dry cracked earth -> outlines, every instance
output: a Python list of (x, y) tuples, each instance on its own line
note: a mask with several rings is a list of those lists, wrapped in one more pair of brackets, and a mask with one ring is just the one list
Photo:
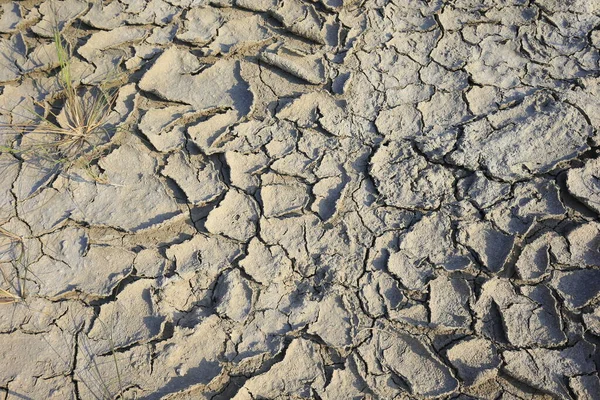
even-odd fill
[[(0, 152), (0, 208), (2, 289), (22, 298), (0, 305), (0, 397), (4, 399), (458, 399), (600, 399), (600, 218), (600, 2), (591, 0), (197, 0), (25, 1), (0, 4), (0, 120), (9, 127), (27, 121), (27, 111), (56, 100), (59, 61), (51, 37), (55, 26), (73, 46), (72, 73), (83, 88), (100, 84), (112, 70), (124, 78), (107, 123), (115, 128), (89, 167), (99, 179), (93, 179), (77, 164), (66, 168), (9, 151)], [(3, 130), (0, 146), (18, 148), (27, 135)]]

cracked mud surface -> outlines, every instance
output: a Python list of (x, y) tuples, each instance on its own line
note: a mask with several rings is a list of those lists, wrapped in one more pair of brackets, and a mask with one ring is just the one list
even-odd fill
[[(107, 0), (8, 1), (0, 5), (0, 121), (15, 124), (25, 121), (24, 111), (55, 98), (58, 60), (52, 49), (51, 27), (58, 26), (75, 47), (72, 69), (83, 85), (93, 86), (114, 69), (126, 76), (109, 121), (120, 128), (91, 167), (103, 180), (97, 182), (76, 166), (67, 170), (0, 152), (0, 228), (16, 237), (0, 236), (3, 288), (24, 298), (20, 302), (0, 305), (0, 399), (105, 399), (118, 397), (145, 399), (503, 399), (600, 399), (600, 217), (600, 3), (592, 0)], [(2, 131), (0, 146), (18, 145), (21, 137)]]

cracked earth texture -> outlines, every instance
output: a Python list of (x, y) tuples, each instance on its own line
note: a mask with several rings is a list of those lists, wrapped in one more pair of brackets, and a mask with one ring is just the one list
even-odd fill
[[(58, 62), (50, 32), (55, 25), (74, 44), (73, 75), (91, 87), (116, 68), (125, 76), (110, 122), (120, 127), (92, 167), (104, 180), (96, 182), (76, 166), (62, 171), (6, 152), (0, 154), (0, 227), (23, 240), (0, 236), (3, 289), (21, 288), (21, 302), (0, 305), (0, 399), (215, 399), (571, 399), (600, 400), (600, 299), (600, 1), (590, 0), (198, 0), (24, 1), (0, 4), (0, 120), (12, 124), (24, 121), (23, 110), (55, 97)], [(3, 133), (0, 145), (18, 145), (19, 136)]]

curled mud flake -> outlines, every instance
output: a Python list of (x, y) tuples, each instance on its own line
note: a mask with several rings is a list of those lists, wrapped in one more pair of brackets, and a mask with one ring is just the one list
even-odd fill
[(224, 22), (221, 14), (218, 10), (210, 8), (192, 8), (186, 12), (185, 19), (182, 24), (182, 28), (176, 36), (180, 40), (201, 46), (206, 44), (213, 40), (217, 33), (219, 28), (223, 25)]
[(393, 206), (411, 209), (423, 209), (428, 210), (438, 208), (445, 199), (450, 196), (453, 179), (452, 174), (442, 166), (428, 163), (426, 159), (413, 150), (408, 141), (400, 141), (382, 145), (375, 153), (370, 162), (370, 172), (374, 179), (377, 190), (381, 193), (386, 203)]
[(591, 359), (591, 355), (594, 350), (592, 345), (583, 340), (571, 347), (567, 347), (562, 350), (536, 349), (528, 350), (504, 351), (503, 357), (506, 364), (503, 369), (508, 374), (536, 388), (559, 396), (570, 397), (570, 392), (563, 382), (565, 377), (571, 378), (576, 376), (596, 373), (594, 364)]
[(115, 1), (105, 5), (101, 3), (94, 2), (88, 12), (81, 17), (82, 21), (91, 26), (98, 29), (104, 29), (108, 30), (118, 28), (123, 24), (126, 17), (124, 14), (124, 6), (122, 2)]
[(589, 148), (587, 142), (592, 133), (592, 129), (584, 117), (575, 107), (557, 101), (547, 94), (541, 93), (527, 98), (519, 106), (490, 115), (487, 120), (481, 120), (466, 126), (463, 138), (459, 141), (457, 150), (450, 155), (450, 160), (471, 169), (486, 169), (491, 176), (508, 181), (515, 181), (521, 179), (530, 179), (534, 176), (548, 172), (558, 164), (575, 158)]
[(497, 375), (501, 360), (496, 347), (493, 342), (485, 339), (467, 339), (454, 345), (448, 350), (447, 355), (449, 361), (456, 369), (460, 378), (464, 380), (467, 385), (473, 385), (493, 378)]
[(218, 110), (231, 108), (237, 112), (239, 118), (251, 111), (253, 97), (248, 85), (239, 75), (239, 61), (221, 60), (205, 68), (195, 56), (188, 52), (175, 47), (171, 47), (163, 53), (141, 79), (139, 86), (142, 90), (153, 93), (167, 100), (191, 105), (198, 111)]
[[(458, 382), (454, 377), (449, 367), (444, 364), (439, 357), (435, 355), (429, 346), (413, 335), (386, 330), (374, 330), (372, 341), (375, 341), (379, 350), (376, 355), (378, 360), (386, 369), (390, 377), (401, 377), (408, 383), (411, 394), (426, 397), (434, 397), (453, 392), (457, 389)], [(419, 369), (414, 369), (413, 365), (420, 365)]]
[(236, 240), (243, 242), (247, 242), (256, 234), (259, 215), (258, 205), (254, 199), (247, 195), (234, 189), (230, 189), (227, 193), (217, 208), (216, 208), (209, 214), (205, 225), (209, 232), (216, 234), (221, 234)]
[(302, 55), (290, 49), (280, 47), (271, 50), (265, 51), (260, 54), (260, 59), (267, 63), (279, 68), (312, 84), (316, 85), (324, 83), (325, 77), (325, 69), (322, 58), (317, 55)]
[(86, 1), (80, 0), (58, 0), (54, 1), (44, 1), (39, 8), (42, 19), (30, 29), (37, 35), (43, 37), (51, 38), (56, 30), (61, 31), (67, 26), (73, 23), (75, 19), (87, 11), (88, 5)]
[(201, 155), (186, 157), (183, 153), (179, 152), (171, 155), (168, 159), (162, 174), (174, 180), (176, 183), (184, 192), (188, 201), (192, 204), (201, 206), (215, 200), (224, 192), (226, 188), (214, 163)]
[[(0, 369), (0, 387), (6, 387), (15, 384), (15, 390), (19, 393), (44, 396), (52, 396), (56, 394), (63, 394), (69, 397), (74, 393), (72, 385), (65, 379), (60, 379), (55, 377), (67, 377), (70, 371), (74, 348), (74, 336), (69, 332), (63, 332), (59, 327), (55, 327), (45, 334), (36, 334), (24, 333), (18, 330), (9, 334), (2, 334), (2, 339), (5, 344), (0, 351), (2, 358), (7, 361), (6, 365)], [(30, 380), (32, 375), (37, 377), (41, 381), (39, 386)], [(52, 343), (51, 347), (48, 343)], [(20, 384), (24, 386), (16, 386)]]
[(590, 208), (600, 214), (600, 160), (596, 159), (597, 160), (591, 160), (581, 168), (578, 168), (569, 170), (567, 177), (567, 186), (569, 191), (576, 197), (582, 201)]
[(23, 65), (27, 62), (25, 57), (27, 50), (22, 34), (15, 34), (9, 39), (0, 38), (0, 54), (1, 58), (0, 65), (1, 66), (0, 73), (0, 83), (3, 83), (13, 81), (17, 79), (21, 76), (21, 70), (20, 65)]
[(298, 395), (306, 398), (314, 391), (321, 391), (325, 384), (325, 378), (324, 361), (320, 354), (319, 345), (304, 339), (294, 339), (286, 349), (284, 358), (265, 373), (249, 379), (232, 399), (245, 399), (249, 396), (258, 396), (267, 398), (285, 395)]
[(157, 307), (156, 303), (157, 299), (153, 294), (154, 286), (151, 281), (139, 280), (126, 286), (118, 295), (116, 301), (101, 306), (99, 314), (90, 331), (87, 335), (90, 341), (90, 345), (97, 354), (105, 354), (138, 343), (148, 342), (158, 336), (161, 331), (161, 326), (164, 318), (156, 314)]
[(18, 2), (14, 1), (10, 1), (1, 5), (0, 18), (0, 32), (5, 33), (12, 33), (18, 29), (19, 25), (22, 21), (22, 14), (21, 9)]
[(108, 226), (134, 232), (157, 226), (181, 214), (181, 210), (163, 183), (154, 172), (156, 168), (156, 160), (140, 147), (132, 145), (126, 145), (119, 148), (100, 160), (99, 164), (102, 168), (108, 184), (99, 184), (83, 180), (70, 182), (74, 202), (79, 206), (73, 213), (73, 218), (82, 221), (95, 225)]

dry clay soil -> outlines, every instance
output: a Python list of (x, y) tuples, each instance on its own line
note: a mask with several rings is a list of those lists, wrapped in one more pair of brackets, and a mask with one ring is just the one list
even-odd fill
[[(0, 154), (0, 228), (0, 267), (4, 276), (1, 288), (23, 299), (0, 305), (0, 399), (343, 399), (600, 399), (600, 157), (600, 0), (197, 0), (27, 1), (0, 3), (0, 119), (3, 124), (27, 123), (26, 111), (58, 100), (58, 62), (51, 31), (58, 28), (73, 50), (70, 69), (81, 88), (95, 87), (116, 70), (121, 81), (100, 156), (86, 169), (6, 151)], [(25, 138), (3, 129), (0, 145), (18, 148)]]

